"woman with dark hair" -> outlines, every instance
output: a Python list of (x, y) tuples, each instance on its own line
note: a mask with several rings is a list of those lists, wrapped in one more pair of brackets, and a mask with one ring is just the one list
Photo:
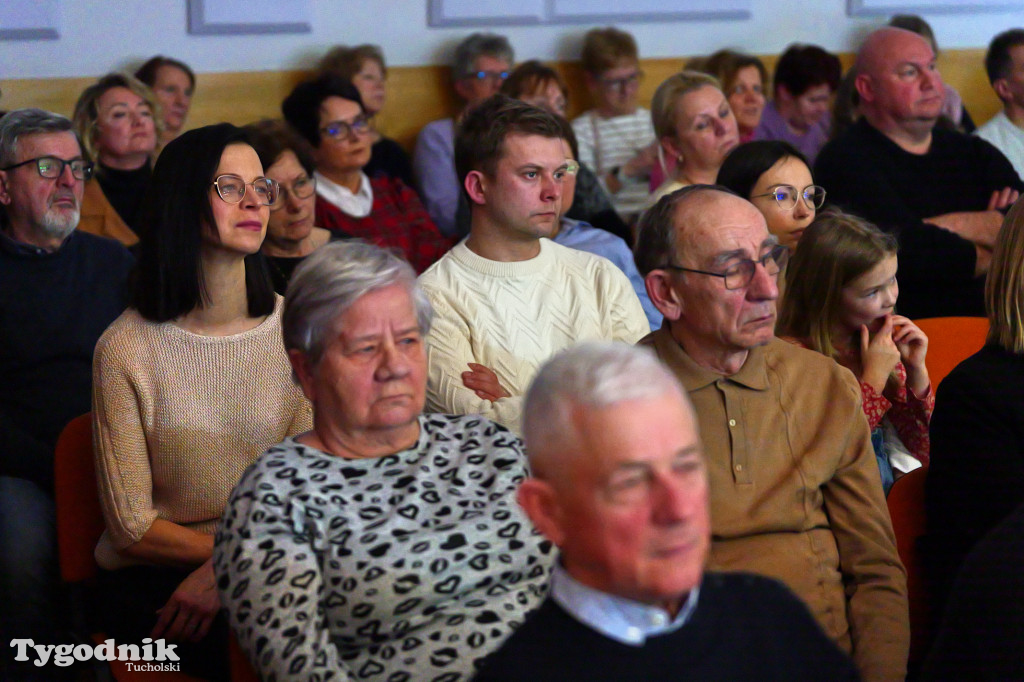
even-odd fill
[(803, 155), (787, 142), (771, 140), (743, 143), (727, 156), (719, 171), (717, 182), (752, 202), (764, 216), (770, 232), (778, 238), (779, 243), (793, 250), (804, 231), (814, 219), (817, 211), (824, 203), (826, 192), (822, 187), (814, 185), (809, 164)]
[(736, 118), (741, 142), (750, 141), (760, 121), (766, 102), (765, 92), (768, 76), (765, 66), (759, 58), (727, 49), (716, 51), (693, 68), (716, 77), (719, 81)]
[(294, 88), (281, 105), (285, 120), (311, 145), (316, 166), (316, 223), (324, 228), (360, 238), (386, 248), (398, 248), (418, 272), (422, 272), (448, 250), (452, 244), (438, 230), (416, 193), (400, 180), (386, 175), (368, 176), (364, 171), (371, 155), (369, 120), (358, 89), (350, 82), (330, 74), (323, 74)]
[(185, 132), (166, 147), (155, 166), (152, 186), (144, 203), (147, 232), (141, 246), (133, 304), (111, 325), (97, 343), (94, 359), (93, 423), (97, 477), (106, 528), (96, 550), (107, 633), (118, 641), (137, 642), (148, 636), (181, 642), (181, 663), (206, 677), (224, 676), (224, 641), (207, 635), (213, 626), (223, 628), (212, 568), (213, 534), (231, 491), (244, 469), (266, 448), (311, 426), (309, 406), (292, 380), (290, 366), (281, 341), (281, 299), (273, 293), (260, 250), (278, 184), (264, 177), (259, 159), (239, 127), (221, 124)]
[(156, 55), (146, 62), (134, 73), (137, 79), (150, 87), (161, 108), (163, 127), (159, 139), (160, 149), (181, 133), (190, 108), (196, 84), (195, 74), (187, 64), (172, 58)]
[(261, 248), (268, 265), (275, 292), (284, 295), (293, 270), (298, 264), (316, 249), (334, 239), (345, 237), (340, 231), (331, 231), (314, 226), (316, 181), (314, 176), (315, 166), (308, 144), (281, 120), (263, 120), (245, 127), (249, 142), (257, 153), (268, 177), (278, 183), (281, 196), (271, 209), (266, 238)]

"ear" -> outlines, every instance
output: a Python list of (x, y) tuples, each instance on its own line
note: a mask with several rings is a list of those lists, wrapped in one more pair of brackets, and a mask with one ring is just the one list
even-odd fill
[(10, 205), (12, 201), (8, 186), (8, 171), (0, 171), (0, 204), (6, 205)]
[(787, 103), (791, 103), (794, 99), (787, 86), (780, 84), (776, 88), (775, 95), (776, 99)]
[(557, 546), (561, 546), (565, 538), (565, 531), (560, 507), (557, 500), (556, 492), (550, 483), (536, 478), (531, 477), (523, 481), (520, 485), (517, 492), (517, 501), (537, 529)]
[(463, 100), (468, 101), (473, 98), (473, 93), (470, 89), (466, 79), (463, 78), (455, 81), (453, 85), (455, 91)]
[(873, 82), (871, 76), (867, 74), (860, 74), (855, 77), (854, 84), (857, 92), (860, 97), (861, 101), (868, 102), (874, 102)]
[(305, 396), (309, 401), (315, 405), (315, 395), (312, 366), (304, 352), (294, 348), (287, 351), (290, 363)]
[(654, 269), (645, 278), (645, 285), (649, 298), (658, 310), (670, 321), (675, 321), (681, 319), (683, 312), (683, 307), (672, 281), (670, 273), (666, 270)]
[(1005, 78), (998, 78), (992, 85), (995, 92), (1002, 102), (1006, 102), (1013, 99), (1013, 95), (1009, 88), (1008, 84)]
[(682, 159), (683, 155), (674, 137), (666, 136), (660, 139), (661, 145), (670, 158), (678, 160)]
[(468, 173), (465, 179), (464, 184), (467, 193), (471, 201), (476, 204), (482, 205), (486, 204), (487, 179), (482, 171), (474, 170)]

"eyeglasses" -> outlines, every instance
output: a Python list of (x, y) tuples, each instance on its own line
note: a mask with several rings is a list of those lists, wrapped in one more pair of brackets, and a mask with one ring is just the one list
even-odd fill
[(569, 175), (576, 175), (579, 171), (581, 166), (580, 163), (572, 159), (566, 159), (566, 165), (565, 172)]
[(35, 163), (38, 172), (41, 177), (49, 179), (55, 179), (61, 177), (66, 166), (70, 166), (73, 177), (78, 180), (87, 180), (91, 178), (94, 170), (94, 164), (83, 159), (64, 160), (53, 156), (44, 156), (31, 159), (0, 169), (6, 171), (30, 164)]
[(477, 72), (469, 74), (466, 78), (472, 78), (481, 81), (487, 81), (493, 84), (502, 83), (509, 77), (509, 71), (488, 71), (482, 70)]
[(265, 206), (273, 206), (277, 201), (280, 195), (280, 187), (276, 181), (265, 177), (257, 178), (251, 183), (246, 183), (239, 175), (225, 174), (217, 177), (212, 184), (217, 190), (219, 197), (228, 204), (237, 204), (241, 202), (248, 187), (252, 187), (259, 203)]
[(364, 114), (358, 115), (350, 122), (340, 120), (329, 123), (319, 131), (336, 141), (342, 141), (350, 137), (365, 134), (369, 131), (369, 122), (370, 118)]
[(781, 245), (776, 245), (766, 254), (756, 261), (748, 259), (738, 261), (723, 272), (713, 272), (687, 268), (671, 264), (662, 265), (659, 269), (665, 269), (702, 274), (723, 278), (726, 290), (734, 290), (744, 288), (752, 281), (758, 262), (764, 267), (769, 276), (774, 276), (778, 274), (788, 261), (789, 249)]
[(637, 71), (625, 77), (615, 79), (601, 78), (599, 81), (602, 87), (608, 90), (627, 90), (638, 86), (644, 75), (643, 71)]
[(285, 204), (288, 195), (291, 195), (298, 199), (306, 199), (310, 197), (314, 194), (316, 186), (315, 177), (304, 176), (297, 179), (289, 186), (278, 183), (280, 194), (280, 200), (271, 206), (272, 211), (282, 208)]
[(823, 187), (815, 185), (809, 185), (801, 191), (790, 185), (779, 185), (770, 192), (751, 196), (754, 198), (772, 196), (782, 210), (791, 210), (795, 208), (799, 196), (809, 209), (818, 209), (823, 206), (827, 192)]

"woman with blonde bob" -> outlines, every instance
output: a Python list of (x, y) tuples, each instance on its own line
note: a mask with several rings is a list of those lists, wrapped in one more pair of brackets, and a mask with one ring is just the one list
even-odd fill
[(852, 371), (861, 384), (864, 411), (872, 431), (872, 440), (886, 492), (895, 474), (903, 473), (928, 463), (930, 450), (928, 426), (935, 402), (925, 362), (928, 338), (910, 319), (893, 313), (899, 293), (897, 281), (897, 241), (863, 219), (832, 209), (821, 214), (807, 229), (788, 266), (777, 333), (828, 356)]
[[(666, 79), (658, 88), (652, 101), (652, 120), (659, 143), (658, 155), (668, 179), (650, 197), (651, 206), (666, 194), (691, 184), (715, 184), (719, 169), (728, 154), (739, 142), (737, 122), (717, 79), (707, 74), (695, 71), (683, 71)], [(666, 159), (676, 160), (675, 168), (671, 170), (666, 166)]]
[(1024, 202), (1018, 201), (1007, 215), (997, 237), (985, 289), (985, 304), (990, 327), (985, 346), (950, 372), (939, 387), (932, 427), (934, 454), (926, 483), (928, 569), (940, 602), (970, 549), (1024, 501)]

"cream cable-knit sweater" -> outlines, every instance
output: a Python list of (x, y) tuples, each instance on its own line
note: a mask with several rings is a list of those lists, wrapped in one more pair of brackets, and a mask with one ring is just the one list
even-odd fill
[(293, 381), (281, 334), (282, 298), (278, 296), (274, 312), (252, 330), (225, 337), (198, 336), (171, 323), (151, 323), (130, 308), (111, 324), (96, 345), (93, 367), (93, 413), (96, 472), (106, 529), (96, 549), (96, 559), (102, 568), (115, 569), (131, 563), (116, 552), (140, 540), (158, 517), (206, 534), (213, 534), (232, 490), (247, 466), (269, 447), (312, 427), (311, 407)]
[[(502, 262), (482, 258), (461, 242), (420, 276), (420, 281), (436, 311), (427, 341), (428, 369), (427, 412), (482, 414), (519, 433), (522, 397), (540, 365), (558, 351), (582, 341), (601, 339), (635, 343), (649, 332), (649, 323), (626, 275), (607, 259), (541, 239), (541, 253), (530, 261)], [(482, 399), (462, 384), (461, 373), (468, 370), (467, 362), (477, 362), (491, 368), (511, 397), (492, 402)]]

